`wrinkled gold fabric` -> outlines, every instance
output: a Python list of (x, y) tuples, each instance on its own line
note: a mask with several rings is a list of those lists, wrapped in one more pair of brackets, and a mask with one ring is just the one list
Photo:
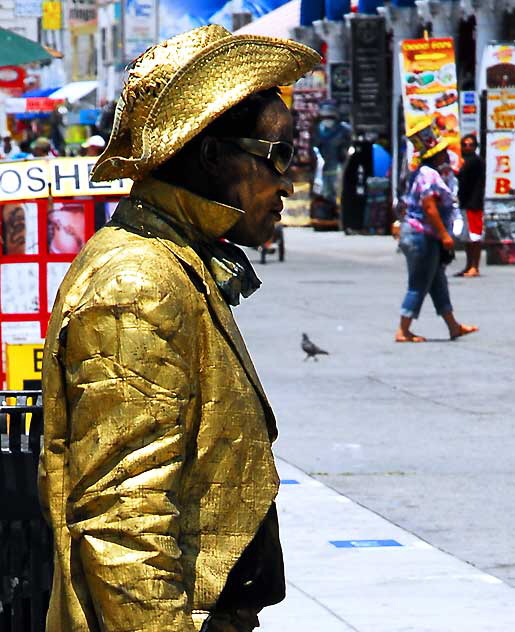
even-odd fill
[[(40, 465), (40, 493), (55, 535), (55, 576), (47, 622), (47, 632), (111, 631), (116, 632), (190, 632), (201, 627), (203, 614), (212, 609), (226, 581), (228, 573), (254, 535), (276, 495), (279, 483), (270, 446), (277, 433), (274, 418), (232, 315), (205, 265), (190, 246), (190, 240), (221, 235), (237, 220), (241, 211), (208, 201), (179, 189), (148, 179), (136, 186), (133, 195), (158, 208), (156, 214), (130, 197), (120, 203), (112, 223), (95, 234), (74, 261), (58, 293), (46, 340), (43, 370), (45, 422), (44, 448)], [(181, 226), (180, 234), (165, 220), (171, 216)]]

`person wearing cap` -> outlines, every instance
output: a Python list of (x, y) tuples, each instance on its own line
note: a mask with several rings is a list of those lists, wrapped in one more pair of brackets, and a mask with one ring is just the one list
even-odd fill
[(5, 130), (2, 134), (2, 145), (0, 151), (0, 159), (7, 160), (12, 160), (13, 158), (20, 150), (16, 143), (12, 139), (11, 133)]
[(33, 157), (38, 158), (51, 157), (51, 144), (49, 139), (45, 137), (41, 136), (33, 141), (30, 145)]
[(296, 81), (320, 60), (318, 53), (296, 42), (251, 35), (234, 36), (218, 25), (208, 25), (170, 39), (146, 51), (132, 63), (118, 104), (111, 138), (91, 173), (95, 183), (131, 177), (135, 182), (129, 197), (122, 199), (111, 221), (87, 242), (71, 266), (58, 292), (46, 336), (43, 370), (45, 424), (44, 445), (40, 466), (40, 496), (54, 533), (55, 573), (47, 621), (47, 631), (168, 632), (248, 632), (258, 625), (258, 611), (284, 598), (285, 582), (275, 503), (279, 482), (270, 447), (278, 432), (273, 414), (230, 309), (261, 285), (239, 245), (258, 246), (270, 237), (293, 185), (287, 171), (293, 153), (291, 116), (276, 87)]
[(314, 127), (312, 142), (316, 163), (313, 187), (313, 195), (310, 213), (314, 219), (325, 219), (331, 220), (337, 218), (337, 184), (338, 168), (344, 162), (351, 139), (351, 133), (349, 124), (339, 120), (340, 116), (336, 104), (331, 101), (325, 101), (320, 104), (317, 121)]
[(102, 152), (105, 147), (106, 143), (102, 136), (98, 135), (92, 135), (80, 146), (86, 150), (85, 155), (88, 156), (99, 156)]
[(400, 323), (395, 335), (396, 342), (425, 342), (425, 338), (411, 332), (412, 320), (418, 318), (425, 297), (429, 292), (437, 314), (445, 320), (451, 340), (478, 330), (477, 326), (462, 324), (456, 320), (450, 298), (445, 268), (447, 263), (452, 260), (454, 244), (451, 234), (457, 201), (441, 174), (448, 169), (449, 159), (447, 148), (449, 143), (447, 139), (439, 137), (438, 132), (431, 119), (425, 118), (406, 135), (418, 153), (419, 166), (411, 175), (407, 184), (406, 209), (401, 228), (399, 246), (406, 258), (408, 273), (408, 289), (401, 306)]

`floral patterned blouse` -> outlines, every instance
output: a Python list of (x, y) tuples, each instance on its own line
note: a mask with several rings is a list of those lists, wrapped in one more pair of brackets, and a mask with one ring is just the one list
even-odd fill
[(406, 207), (405, 219), (415, 231), (425, 233), (436, 237), (434, 230), (428, 221), (422, 207), (422, 200), (429, 195), (433, 195), (441, 218), (447, 230), (451, 230), (456, 208), (456, 200), (455, 196), (438, 171), (424, 164), (412, 174), (405, 197)]

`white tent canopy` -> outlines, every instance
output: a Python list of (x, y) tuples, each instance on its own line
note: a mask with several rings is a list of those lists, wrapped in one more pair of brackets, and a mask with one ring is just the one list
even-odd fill
[(290, 1), (265, 15), (247, 24), (234, 32), (235, 35), (245, 34), (262, 35), (281, 38), (292, 39), (291, 30), (300, 25), (300, 10), (301, 0), (290, 0)]
[(56, 100), (66, 100), (71, 103), (74, 103), (91, 93), (98, 87), (98, 81), (94, 80), (89, 81), (78, 81), (69, 83), (48, 95), (48, 98)]

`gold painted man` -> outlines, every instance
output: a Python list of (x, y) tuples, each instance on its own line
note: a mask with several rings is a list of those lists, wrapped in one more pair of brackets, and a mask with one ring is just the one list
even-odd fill
[(55, 575), (47, 623), (47, 632), (195, 632), (248, 632), (258, 625), (257, 612), (284, 597), (284, 573), (274, 500), (279, 485), (270, 445), (277, 433), (274, 418), (230, 309), (260, 285), (244, 253), (234, 244), (257, 246), (269, 238), (280, 215), (283, 198), (293, 191), (287, 171), (292, 155), (292, 119), (275, 86), (296, 81), (320, 59), (314, 51), (295, 42), (255, 36), (234, 36), (215, 24), (176, 37), (150, 49), (133, 62), (117, 108), (112, 135), (92, 174), (96, 182), (128, 177), (135, 181), (130, 196), (121, 201), (110, 223), (93, 236), (75, 259), (58, 293), (46, 340), (44, 363), (45, 439), (40, 471), (41, 494), (55, 537)]

